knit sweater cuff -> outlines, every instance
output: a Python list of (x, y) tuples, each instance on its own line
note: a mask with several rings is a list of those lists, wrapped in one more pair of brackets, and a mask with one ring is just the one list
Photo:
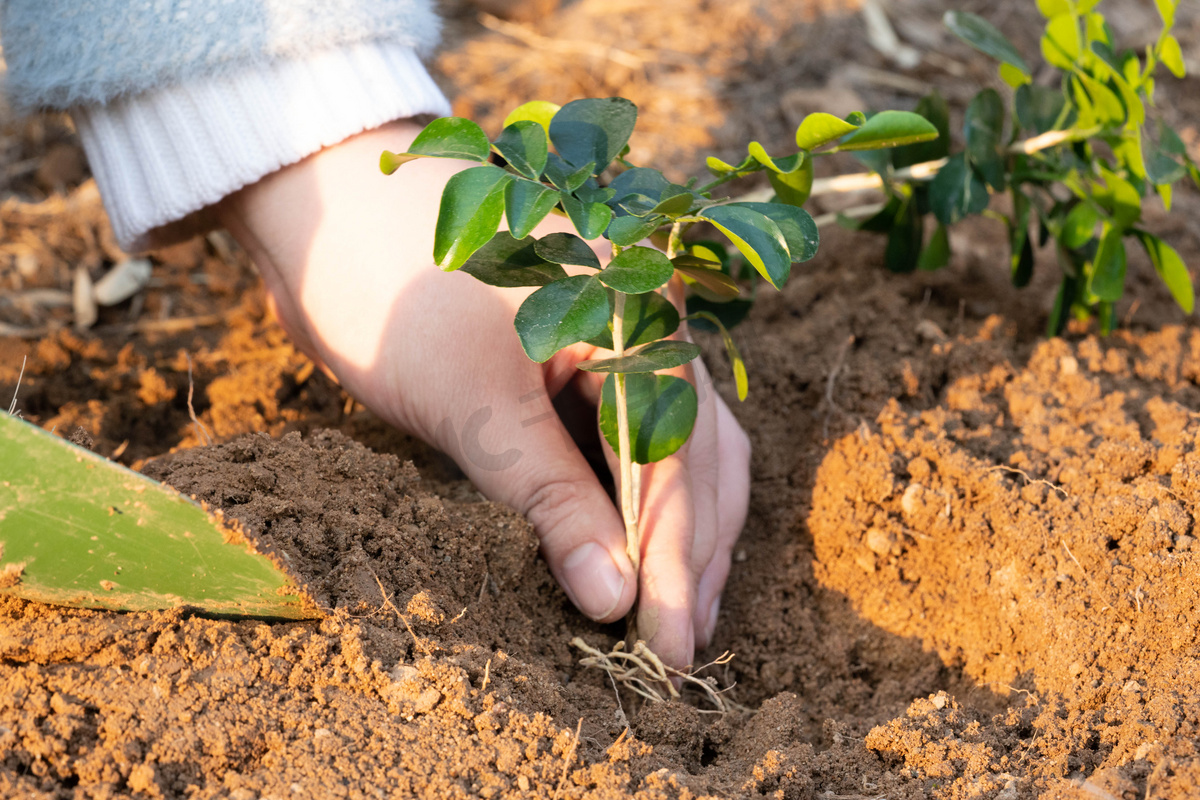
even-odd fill
[(388, 43), (367, 43), (298, 60), (281, 61), (233, 76), (189, 82), (100, 105), (77, 107), (72, 114), (120, 244), (135, 251), (172, 244), (212, 226), (212, 206), (226, 196), (283, 167), (353, 135), (397, 119), (425, 114), (448, 115), (450, 105), (424, 68), (412, 48)]

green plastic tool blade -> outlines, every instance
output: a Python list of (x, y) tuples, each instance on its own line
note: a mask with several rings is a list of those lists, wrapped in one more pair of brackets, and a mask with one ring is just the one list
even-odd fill
[(318, 617), (322, 613), (268, 555), (258, 552), (243, 533), (230, 527), (175, 490), (0, 411), (0, 592), (50, 604), (139, 612), (187, 605), (215, 615), (291, 619)]

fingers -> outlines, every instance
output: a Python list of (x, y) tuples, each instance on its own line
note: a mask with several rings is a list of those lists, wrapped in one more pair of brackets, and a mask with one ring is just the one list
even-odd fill
[(625, 552), (624, 524), (603, 487), (555, 414), (537, 424), (526, 427), (514, 446), (520, 451), (537, 457), (521, 459), (521, 467), (477, 475), (468, 468), (468, 474), (487, 495), (508, 503), (527, 516), (539, 536), (542, 553), (553, 575), (578, 609), (591, 618), (606, 623), (622, 618), (632, 606), (637, 592), (637, 578)]
[(695, 618), (698, 648), (703, 649), (712, 643), (719, 612), (721, 596), (730, 569), (733, 549), (745, 523), (748, 509), (750, 484), (749, 477), (750, 442), (725, 402), (717, 395), (716, 400), (717, 454), (719, 498), (717, 513), (717, 526), (714, 552), (699, 582)]

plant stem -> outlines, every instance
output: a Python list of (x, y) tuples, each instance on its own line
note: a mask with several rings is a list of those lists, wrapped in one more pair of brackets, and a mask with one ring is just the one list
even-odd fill
[[(618, 432), (618, 455), (620, 463), (620, 492), (622, 513), (625, 526), (627, 553), (636, 573), (640, 567), (640, 533), (638, 515), (637, 480), (635, 479), (631, 448), (626, 387), (626, 375), (617, 372), (614, 376)], [(623, 317), (625, 308), (626, 296), (623, 292), (615, 292), (615, 303), (612, 332), (615, 356), (619, 358), (624, 355)]]

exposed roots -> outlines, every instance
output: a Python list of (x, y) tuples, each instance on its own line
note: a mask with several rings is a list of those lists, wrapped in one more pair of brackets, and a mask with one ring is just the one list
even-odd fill
[(599, 669), (607, 673), (614, 682), (653, 702), (665, 702), (683, 696), (673, 679), (677, 679), (683, 689), (691, 687), (699, 690), (714, 708), (700, 709), (701, 713), (727, 713), (731, 711), (749, 711), (724, 695), (734, 686), (720, 688), (716, 679), (710, 676), (700, 677), (698, 673), (709, 667), (727, 665), (735, 656), (727, 651), (713, 661), (698, 668), (682, 671), (668, 666), (639, 638), (631, 650), (626, 650), (625, 641), (618, 641), (607, 654), (576, 636), (569, 644), (587, 654), (579, 660), (582, 665)]

